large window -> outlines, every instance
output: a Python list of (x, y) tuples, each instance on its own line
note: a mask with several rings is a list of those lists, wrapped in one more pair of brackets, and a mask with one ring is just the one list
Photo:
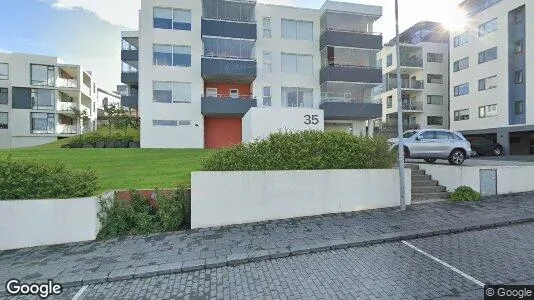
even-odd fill
[(6, 112), (0, 112), (0, 129), (8, 129), (8, 113)]
[(48, 86), (52, 87), (55, 86), (55, 67), (53, 66), (31, 64), (31, 85), (42, 86)]
[(427, 62), (439, 63), (443, 63), (444, 55), (441, 53), (427, 53)]
[(300, 40), (313, 41), (313, 22), (305, 21), (294, 20), (282, 19), (282, 39)]
[(469, 57), (465, 57), (467, 58), (464, 58), (455, 62), (454, 63), (454, 72), (456, 72), (469, 68)]
[(269, 17), (264, 17), (263, 20), (263, 37), (266, 38), (270, 38), (272, 37), (271, 22), (271, 18)]
[(497, 75), (495, 75), (490, 77), (484, 78), (479, 80), (478, 90), (481, 91), (491, 89), (493, 89), (497, 87)]
[(427, 125), (434, 126), (442, 126), (443, 124), (443, 117), (439, 116), (427, 116)]
[(428, 74), (427, 77), (427, 81), (428, 83), (439, 84), (443, 84), (443, 75), (437, 74)]
[(264, 51), (263, 54), (263, 68), (264, 72), (272, 72), (272, 56), (271, 52), (267, 51)]
[(6, 88), (0, 88), (0, 104), (8, 104), (8, 89)]
[(309, 55), (302, 55), (296, 54), (282, 53), (281, 58), (282, 73), (308, 75), (313, 74), (313, 56)]
[(263, 87), (263, 91), (262, 95), (263, 101), (263, 106), (266, 107), (270, 107), (272, 104), (272, 100), (271, 87)]
[(165, 45), (155, 44), (153, 47), (153, 64), (159, 66), (170, 66), (191, 67), (191, 49), (189, 46)]
[(203, 37), (204, 51), (204, 56), (209, 57), (216, 57), (238, 59), (247, 59), (249, 60), (254, 59), (254, 48), (255, 42), (252, 40), (248, 40), (234, 39), (214, 37)]
[(484, 118), (488, 117), (497, 116), (497, 104), (492, 104), (494, 105), (488, 105), (479, 107), (479, 116), (480, 118)]
[(427, 98), (427, 104), (434, 105), (443, 105), (443, 96), (439, 95), (428, 95)]
[(469, 109), (465, 109), (463, 110), (459, 110), (454, 112), (454, 120), (457, 121), (469, 120)]
[(56, 99), (54, 90), (44, 89), (32, 89), (31, 92), (32, 109), (43, 110), (54, 110), (55, 108), (55, 99)]
[(191, 83), (177, 82), (167, 82), (155, 81), (153, 84), (153, 101), (161, 103), (191, 103)]
[(487, 50), (483, 51), (479, 53), (479, 64), (480, 64), (497, 59), (497, 47), (494, 47)]
[(169, 127), (186, 126), (190, 126), (192, 122), (190, 121), (192, 120), (153, 120), (153, 126), (162, 126)]
[(255, 22), (255, 1), (238, 1), (216, 0), (202, 0), (203, 14), (203, 18), (230, 20), (246, 22)]
[(498, 29), (498, 20), (499, 19), (495, 18), (479, 26), (479, 35), (480, 37), (485, 35)]
[(0, 63), (0, 80), (8, 80), (9, 78), (9, 65), (6, 63)]
[(469, 83), (465, 83), (454, 87), (454, 96), (460, 96), (469, 94)]
[(293, 87), (282, 87), (281, 92), (282, 90), (282, 100), (281, 107), (302, 107), (313, 108), (313, 89), (309, 89)]
[(454, 47), (458, 47), (459, 46), (465, 44), (469, 42), (469, 32), (465, 32), (459, 35), (454, 37)]
[(392, 98), (393, 100), (393, 97), (392, 96), (388, 96), (386, 100), (386, 108), (392, 108), (393, 102)]
[(54, 114), (50, 113), (31, 113), (31, 133), (46, 134), (51, 134), (55, 133), (55, 119)]
[(387, 62), (386, 66), (388, 67), (392, 65), (392, 61), (393, 55), (391, 54), (390, 53), (387, 57)]
[(153, 28), (169, 29), (182, 30), (191, 31), (191, 11), (178, 9), (166, 8), (154, 7), (154, 13)]

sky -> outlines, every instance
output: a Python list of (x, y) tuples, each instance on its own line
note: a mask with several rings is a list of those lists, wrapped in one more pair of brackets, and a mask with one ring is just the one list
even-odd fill
[[(67, 63), (80, 64), (93, 72), (102, 88), (113, 91), (120, 82), (121, 63), (120, 58), (120, 31), (125, 30), (135, 30), (138, 25), (138, 12), (141, 0), (2, 0), (2, 8), (0, 12), (0, 52), (18, 52), (57, 56)], [(399, 24), (401, 32), (419, 21), (434, 21), (446, 23), (454, 23), (455, 6), (463, 0), (399, 0)], [(395, 36), (394, 0), (343, 0), (341, 1), (383, 6), (383, 17), (376, 23), (374, 31), (383, 33), (385, 43)], [(319, 8), (325, 0), (258, 0), (258, 2), (313, 8)], [(177, 0), (181, 1), (200, 1), (198, 0)]]

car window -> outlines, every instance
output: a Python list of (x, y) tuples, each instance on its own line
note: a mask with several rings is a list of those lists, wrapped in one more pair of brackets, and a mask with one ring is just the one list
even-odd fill
[(410, 132), (406, 132), (403, 134), (403, 138), (409, 138), (416, 134), (418, 132), (414, 131), (408, 131)]
[(434, 131), (426, 131), (424, 132), (418, 137), (422, 140), (427, 140), (434, 139)]
[[(459, 136), (453, 133), (449, 132), (448, 131), (449, 139), (456, 140), (462, 140)], [(477, 140), (472, 140), (475, 142), (473, 143), (478, 143)]]
[(437, 131), (435, 135), (436, 137), (436, 139), (447, 140), (451, 139), (451, 137), (448, 132), (441, 131)]

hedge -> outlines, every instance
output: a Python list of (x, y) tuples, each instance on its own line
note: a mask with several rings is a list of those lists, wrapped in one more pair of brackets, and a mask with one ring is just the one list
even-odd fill
[(70, 169), (61, 164), (55, 165), (50, 165), (35, 161), (30, 161), (16, 160), (9, 158), (0, 158), (0, 199), (5, 200), (30, 199), (42, 199), (59, 198), (61, 199), (92, 196), (98, 188), (97, 177), (93, 171), (85, 170), (76, 170)]
[(88, 147), (106, 148), (125, 148), (132, 147), (129, 143), (135, 143), (138, 149), (138, 143), (133, 136), (124, 136), (118, 133), (114, 134), (110, 136), (101, 134), (96, 132), (75, 136), (69, 139), (69, 142), (62, 147), (67, 148), (80, 148), (90, 146)]
[(266, 139), (247, 144), (241, 144), (232, 148), (217, 151), (202, 161), (202, 171), (246, 171), (269, 170), (311, 170), (334, 169), (384, 169), (391, 168), (396, 161), (396, 154), (389, 150), (388, 142), (383, 138), (356, 136), (343, 132), (335, 132), (304, 131), (300, 132), (289, 132), (272, 134)]

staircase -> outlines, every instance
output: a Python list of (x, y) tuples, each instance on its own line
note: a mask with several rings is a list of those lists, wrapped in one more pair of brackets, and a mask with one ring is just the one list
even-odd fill
[(406, 164), (405, 166), (413, 171), (411, 177), (412, 185), (412, 204), (431, 202), (443, 201), (449, 198), (450, 194), (447, 192), (445, 187), (438, 185), (438, 181), (432, 179), (431, 175), (427, 175), (424, 170), (420, 170), (419, 166), (415, 164)]

